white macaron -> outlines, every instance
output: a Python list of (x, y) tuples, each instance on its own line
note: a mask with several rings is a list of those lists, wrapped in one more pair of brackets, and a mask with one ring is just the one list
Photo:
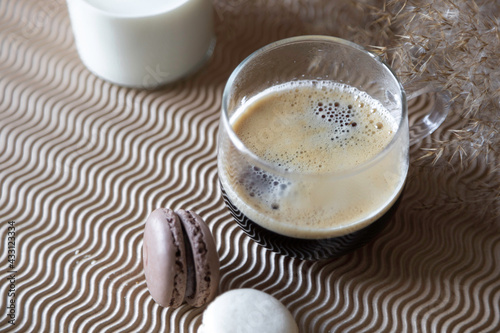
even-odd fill
[(203, 322), (198, 333), (256, 333), (298, 333), (298, 327), (293, 317), (289, 311), (282, 303), (272, 296), (264, 292), (253, 289), (237, 289), (226, 292), (219, 296), (208, 306), (203, 315)]

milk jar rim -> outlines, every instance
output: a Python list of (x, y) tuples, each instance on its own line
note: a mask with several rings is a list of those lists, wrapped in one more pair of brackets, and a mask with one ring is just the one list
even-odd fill
[[(283, 39), (267, 45), (253, 52), (237, 66), (230, 76), (223, 91), (221, 121), (228, 135), (230, 140), (241, 153), (251, 159), (257, 166), (272, 170), (277, 175), (282, 175), (288, 177), (300, 176), (302, 178), (320, 178), (327, 177), (330, 179), (336, 179), (343, 178), (354, 175), (369, 168), (386, 155), (398, 141), (407, 120), (407, 103), (406, 94), (402, 85), (395, 73), (388, 65), (377, 56), (358, 45), (349, 41), (337, 37), (318, 35), (305, 35)], [(228, 108), (231, 95), (231, 89), (236, 79), (245, 66), (251, 61), (259, 55), (280, 47), (292, 44), (305, 42), (318, 42), (338, 44), (355, 49), (371, 57), (377, 63), (385, 68), (396, 82), (398, 84), (401, 96), (401, 117), (399, 121), (397, 130), (390, 141), (378, 154), (359, 165), (349, 170), (316, 174), (281, 170), (271, 163), (259, 157), (249, 149), (244, 144), (234, 131), (228, 113)]]
[(165, 4), (163, 8), (145, 12), (141, 13), (122, 13), (107, 9), (102, 8), (98, 6), (92, 2), (96, 0), (65, 0), (68, 2), (79, 2), (93, 10), (99, 14), (105, 16), (117, 19), (139, 19), (148, 17), (152, 17), (163, 14), (178, 8), (187, 4), (191, 0), (176, 0), (176, 3), (172, 6), (168, 0)]

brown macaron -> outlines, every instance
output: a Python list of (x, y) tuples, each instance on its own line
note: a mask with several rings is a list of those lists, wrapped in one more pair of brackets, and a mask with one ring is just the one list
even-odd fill
[(185, 301), (192, 306), (199, 307), (214, 299), (217, 292), (220, 275), (220, 264), (213, 236), (205, 222), (194, 212), (183, 210), (174, 211), (164, 208), (159, 208), (152, 212), (146, 221), (143, 246), (143, 263), (147, 286), (154, 300), (163, 307), (178, 307)]

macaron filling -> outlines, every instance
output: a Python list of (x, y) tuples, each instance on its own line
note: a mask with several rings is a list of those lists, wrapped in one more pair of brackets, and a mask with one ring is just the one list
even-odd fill
[[(189, 247), (191, 248), (185, 252), (191, 252), (194, 266), (193, 273), (194, 277), (192, 280), (194, 282), (194, 288), (188, 285), (188, 289), (185, 298), (188, 303), (194, 306), (200, 306), (206, 303), (212, 295), (211, 288), (211, 273), (213, 268), (210, 266), (210, 262), (207, 258), (208, 254), (207, 246), (205, 242), (205, 236), (203, 231), (201, 228), (200, 223), (192, 212), (179, 210), (177, 213), (180, 218), (189, 240), (186, 243), (186, 248)], [(187, 281), (191, 280), (190, 275)], [(188, 275), (189, 275), (189, 269), (188, 267)]]
[(186, 287), (185, 283), (187, 272), (186, 274), (185, 270), (183, 251), (183, 247), (185, 247), (186, 242), (181, 242), (179, 238), (184, 236), (177, 233), (179, 232), (174, 232), (175, 224), (173, 219), (167, 218), (167, 221), (171, 227), (170, 230), (176, 248), (175, 255), (175, 266), (174, 283), (174, 287), (172, 293), (172, 297), (169, 306), (180, 306), (184, 300)]

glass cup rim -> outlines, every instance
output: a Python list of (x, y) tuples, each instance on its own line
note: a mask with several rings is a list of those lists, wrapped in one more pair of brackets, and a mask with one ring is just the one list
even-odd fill
[[(390, 66), (377, 56), (356, 43), (338, 37), (319, 35), (304, 35), (279, 40), (266, 45), (253, 52), (248, 56), (234, 69), (226, 83), (223, 93), (221, 118), (222, 124), (231, 141), (242, 155), (249, 157), (254, 162), (256, 166), (271, 170), (276, 175), (281, 175), (294, 178), (294, 176), (302, 178), (322, 178), (327, 177), (330, 179), (343, 178), (357, 174), (369, 168), (389, 152), (396, 143), (400, 136), (407, 118), (408, 117), (406, 93), (401, 82)], [(307, 173), (295, 171), (284, 170), (266, 161), (258, 156), (247, 147), (245, 145), (234, 131), (229, 121), (228, 108), (230, 92), (232, 86), (234, 82), (247, 63), (262, 54), (270, 50), (299, 42), (325, 42), (343, 45), (354, 49), (367, 55), (389, 72), (398, 85), (401, 99), (401, 103), (402, 113), (399, 121), (397, 130), (388, 144), (376, 155), (357, 166), (348, 170), (318, 173)]]

